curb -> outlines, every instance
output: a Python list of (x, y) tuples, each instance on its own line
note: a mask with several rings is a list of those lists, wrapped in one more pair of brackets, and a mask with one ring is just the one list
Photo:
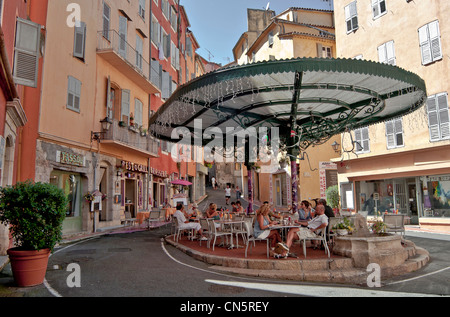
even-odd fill
[[(362, 268), (355, 268), (352, 258), (328, 259), (313, 259), (309, 260), (305, 259), (291, 260), (269, 260), (224, 257), (208, 254), (189, 248), (170, 239), (171, 235), (164, 237), (165, 242), (197, 260), (204, 262), (211, 265), (210, 269), (224, 273), (271, 279), (278, 279), (307, 282), (325, 282), (342, 284), (363, 285), (367, 285), (367, 279), (371, 273)], [(430, 259), (428, 250), (415, 246), (412, 242), (408, 241), (408, 259), (402, 264), (396, 267), (382, 268), (381, 273), (381, 277), (385, 279), (394, 277), (415, 271), (426, 265)]]

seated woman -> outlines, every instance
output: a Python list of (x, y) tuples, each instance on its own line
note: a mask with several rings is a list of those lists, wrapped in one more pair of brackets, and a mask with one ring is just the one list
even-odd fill
[(270, 221), (268, 214), (269, 214), (269, 205), (263, 204), (260, 209), (257, 210), (257, 214), (255, 223), (254, 228), (254, 235), (256, 238), (263, 239), (267, 238), (272, 239), (272, 248), (274, 248), (278, 243), (282, 241), (281, 237), (278, 230), (271, 230), (270, 227), (278, 222)]
[(210, 203), (209, 207), (206, 212), (207, 219), (208, 218), (213, 218), (215, 220), (220, 220), (219, 212), (217, 210), (217, 205), (213, 203)]
[(300, 203), (300, 205), (298, 211), (298, 220), (311, 220), (313, 217), (312, 209), (310, 204), (308, 201), (304, 200)]

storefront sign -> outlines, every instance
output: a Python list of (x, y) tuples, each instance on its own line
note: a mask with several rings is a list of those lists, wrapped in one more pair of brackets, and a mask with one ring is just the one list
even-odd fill
[(64, 164), (76, 166), (84, 166), (85, 164), (85, 159), (83, 155), (65, 152), (61, 151), (57, 151), (56, 156), (56, 161), (62, 164)]
[(148, 173), (148, 168), (146, 165), (134, 163), (127, 161), (122, 161), (121, 163), (122, 169), (135, 172)]
[(167, 171), (161, 171), (156, 169), (152, 167), (150, 167), (150, 173), (156, 176), (162, 177), (163, 178), (167, 178), (168, 176), (168, 175)]

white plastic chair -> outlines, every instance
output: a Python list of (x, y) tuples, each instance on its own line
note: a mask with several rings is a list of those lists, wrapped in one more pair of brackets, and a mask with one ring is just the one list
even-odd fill
[[(200, 222), (202, 233), (202, 235), (206, 237), (208, 239), (207, 242), (207, 247), (210, 248), (211, 234), (211, 230), (210, 225), (207, 219), (206, 218), (202, 218), (201, 217)], [(200, 241), (200, 245), (201, 247), (202, 240), (201, 238)]]
[(150, 225), (151, 223), (160, 222), (161, 220), (161, 216), (162, 212), (159, 210), (152, 210), (149, 215), (148, 222), (148, 228), (149, 230), (151, 226)]
[(216, 227), (213, 219), (207, 219), (207, 221), (208, 221), (211, 234), (211, 241), (213, 238), (213, 246), (212, 248), (214, 252), (214, 250), (215, 244), (217, 237), (232, 236), (233, 233), (230, 231), (223, 231)]
[(267, 246), (267, 258), (269, 258), (269, 239), (267, 238), (262, 239), (255, 237), (254, 236), (253, 226), (251, 222), (245, 221), (244, 224), (245, 230), (246, 228), (246, 238), (245, 242), (246, 242), (245, 256), (247, 259), (247, 252), (250, 242), (253, 242), (254, 247), (255, 245), (255, 241), (264, 241), (265, 239)]
[(384, 215), (383, 216), (383, 220), (386, 225), (386, 232), (391, 232), (396, 233), (400, 232), (403, 238), (405, 234), (404, 219), (405, 215), (399, 214), (386, 214)]
[(305, 238), (301, 239), (301, 240), (303, 244), (303, 251), (305, 259), (306, 257), (306, 241), (311, 241), (315, 240), (318, 241), (322, 241), (323, 244), (325, 249), (325, 253), (329, 256), (327, 257), (330, 258), (330, 252), (326, 239), (326, 230), (327, 229), (323, 228), (320, 233), (317, 237), (313, 237)]

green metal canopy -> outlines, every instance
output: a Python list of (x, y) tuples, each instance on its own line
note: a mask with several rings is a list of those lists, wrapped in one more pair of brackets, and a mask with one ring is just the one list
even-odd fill
[(295, 131), (300, 138), (299, 147), (302, 151), (312, 144), (321, 144), (335, 134), (395, 118), (411, 112), (423, 105), (427, 98), (425, 82), (415, 74), (395, 66), (362, 60), (343, 59), (299, 58), (297, 59), (267, 61), (219, 69), (195, 79), (179, 87), (158, 111), (149, 120), (149, 130), (157, 137), (164, 140), (171, 140), (173, 128), (185, 127), (194, 133), (194, 119), (201, 119), (203, 130), (216, 127), (225, 132), (226, 128), (245, 129), (249, 127), (278, 127)]

